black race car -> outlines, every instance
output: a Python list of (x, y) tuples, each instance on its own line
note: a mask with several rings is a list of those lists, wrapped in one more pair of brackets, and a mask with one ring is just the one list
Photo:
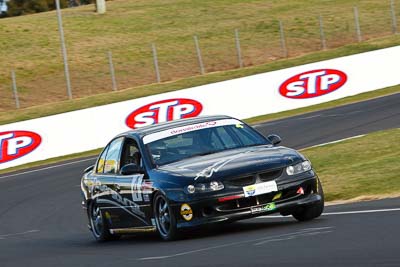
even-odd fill
[(321, 184), (308, 159), (293, 149), (277, 146), (282, 140), (276, 135), (270, 135), (266, 138), (248, 125), (239, 120), (225, 116), (208, 116), (174, 121), (137, 129), (118, 135), (104, 148), (95, 165), (86, 169), (80, 184), (84, 198), (82, 203), (87, 212), (90, 228), (95, 238), (100, 241), (118, 238), (124, 234), (157, 231), (164, 240), (171, 240), (177, 238), (182, 229), (195, 227), (207, 224), (228, 222), (278, 212), (284, 215), (291, 215), (299, 221), (311, 220), (321, 215), (324, 207), (324, 197)]

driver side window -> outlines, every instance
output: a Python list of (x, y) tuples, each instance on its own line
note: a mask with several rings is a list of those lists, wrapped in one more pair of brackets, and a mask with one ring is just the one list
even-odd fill
[(143, 168), (142, 160), (140, 152), (137, 144), (133, 139), (127, 138), (126, 138), (122, 151), (120, 164), (121, 162), (121, 168), (126, 165), (134, 163), (135, 164), (139, 167)]

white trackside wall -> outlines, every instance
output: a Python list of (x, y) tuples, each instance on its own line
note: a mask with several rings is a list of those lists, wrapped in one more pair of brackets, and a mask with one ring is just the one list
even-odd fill
[(136, 127), (173, 119), (205, 115), (228, 115), (241, 119), (303, 107), (400, 84), (400, 46), (334, 59), (246, 77), (181, 90), (97, 107), (0, 126), (0, 170), (27, 163), (104, 147), (113, 136)]

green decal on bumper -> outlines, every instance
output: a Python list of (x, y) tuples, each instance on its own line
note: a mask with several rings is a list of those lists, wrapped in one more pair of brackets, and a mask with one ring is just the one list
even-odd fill
[(268, 211), (272, 211), (276, 209), (276, 207), (275, 203), (272, 202), (267, 204), (254, 207), (251, 207), (251, 211), (253, 215), (254, 214)]

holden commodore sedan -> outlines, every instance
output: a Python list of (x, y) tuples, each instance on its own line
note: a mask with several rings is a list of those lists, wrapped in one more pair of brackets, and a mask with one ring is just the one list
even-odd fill
[(324, 196), (322, 186), (309, 160), (297, 151), (278, 145), (282, 139), (276, 135), (264, 136), (242, 121), (226, 116), (207, 116), (168, 122), (133, 130), (116, 136), (102, 151), (95, 165), (86, 169), (81, 181), (81, 187), (84, 199), (82, 203), (88, 217), (88, 225), (96, 240), (101, 241), (115, 239), (125, 234), (157, 231), (163, 240), (172, 240), (178, 238), (182, 230), (209, 224), (224, 223), (274, 213), (289, 215), (300, 221), (310, 220), (320, 216), (324, 207)]

